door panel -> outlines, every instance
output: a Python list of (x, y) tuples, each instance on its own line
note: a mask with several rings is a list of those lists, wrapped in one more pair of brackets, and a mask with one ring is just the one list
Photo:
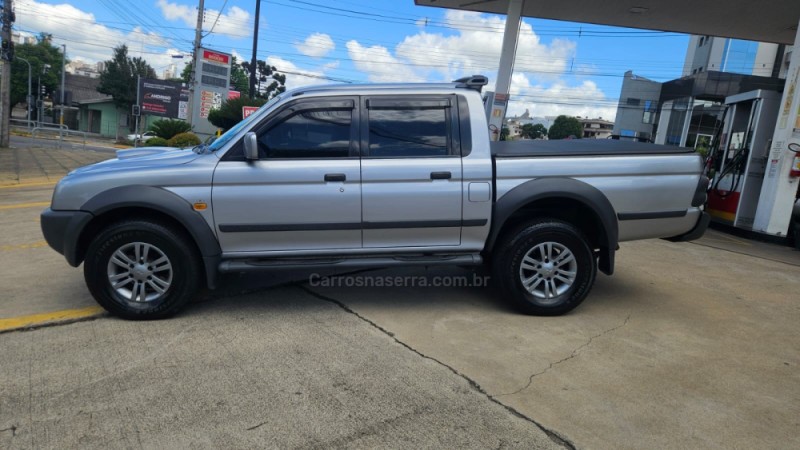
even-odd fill
[(335, 101), (316, 98), (289, 103), (279, 112), (254, 128), (258, 136), (260, 160), (246, 161), (226, 154), (215, 170), (212, 195), (214, 218), (223, 252), (277, 252), (324, 249), (349, 249), (362, 247), (361, 224), (361, 177), (357, 143), (358, 109), (355, 100), (337, 97)]
[(363, 247), (459, 246), (460, 242), (462, 211), (462, 170), (460, 152), (452, 136), (457, 127), (452, 114), (450, 96), (395, 97), (387, 96), (375, 96), (362, 99), (361, 146), (364, 153), (362, 157)]

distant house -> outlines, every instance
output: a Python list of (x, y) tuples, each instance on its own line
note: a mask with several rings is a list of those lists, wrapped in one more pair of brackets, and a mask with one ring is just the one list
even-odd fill
[(586, 118), (579, 118), (578, 119), (583, 126), (583, 138), (594, 139), (606, 139), (613, 134), (614, 122), (602, 119), (602, 117), (594, 119)]
[[(116, 107), (111, 96), (97, 92), (100, 82), (99, 78), (67, 73), (65, 80), (65, 102), (69, 110), (65, 113), (65, 123), (72, 129), (98, 134), (104, 137), (117, 138), (130, 134), (133, 122), (130, 112)], [(149, 116), (143, 116), (145, 123), (141, 126), (145, 129), (159, 117)], [(60, 98), (58, 93), (55, 98)]]

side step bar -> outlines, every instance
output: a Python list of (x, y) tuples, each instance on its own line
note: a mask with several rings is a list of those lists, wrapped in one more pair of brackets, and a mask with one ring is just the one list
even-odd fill
[(219, 271), (224, 273), (235, 272), (247, 272), (290, 269), (339, 268), (376, 268), (402, 266), (435, 265), (482, 265), (482, 257), (478, 254), (453, 254), (451, 255), (409, 255), (361, 257), (321, 258), (312, 259), (308, 258), (294, 258), (234, 259), (222, 261), (219, 266)]

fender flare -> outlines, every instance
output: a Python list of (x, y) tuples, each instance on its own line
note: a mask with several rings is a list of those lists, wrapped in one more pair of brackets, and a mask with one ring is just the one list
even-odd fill
[(600, 224), (600, 262), (599, 267), (601, 271), (609, 275), (613, 274), (614, 264), (614, 255), (618, 245), (618, 224), (615, 211), (610, 201), (601, 191), (587, 183), (572, 178), (558, 177), (544, 177), (528, 181), (517, 186), (497, 200), (494, 207), (492, 225), (487, 243), (487, 249), (491, 250), (497, 242), (501, 230), (510, 217), (521, 208), (535, 201), (553, 198), (566, 198), (577, 201), (593, 211)]
[(190, 203), (176, 194), (163, 188), (144, 185), (128, 185), (114, 188), (101, 192), (84, 203), (79, 209), (90, 213), (95, 217), (120, 208), (133, 207), (152, 209), (170, 217), (178, 222), (187, 230), (202, 256), (209, 287), (213, 288), (216, 283), (218, 265), (221, 257), (221, 248), (215, 234), (202, 215), (193, 209)]

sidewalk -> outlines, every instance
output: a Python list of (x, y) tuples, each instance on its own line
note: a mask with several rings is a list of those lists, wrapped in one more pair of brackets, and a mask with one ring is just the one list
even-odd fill
[(0, 149), (0, 186), (34, 183), (55, 183), (70, 171), (76, 168), (108, 159), (113, 158), (114, 154), (105, 154), (96, 152), (76, 150), (62, 150), (50, 148), (10, 148), (8, 149)]

